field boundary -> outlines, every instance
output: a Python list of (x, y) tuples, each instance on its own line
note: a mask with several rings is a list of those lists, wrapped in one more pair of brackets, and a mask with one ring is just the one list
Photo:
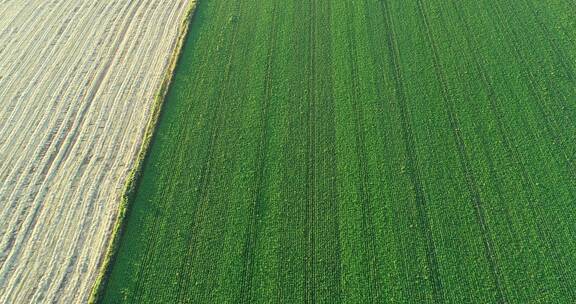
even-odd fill
[(179, 26), (176, 44), (171, 57), (162, 82), (158, 92), (152, 105), (152, 112), (146, 127), (143, 142), (132, 170), (129, 175), (125, 183), (124, 190), (119, 203), (117, 216), (112, 233), (109, 237), (109, 244), (89, 298), (88, 303), (92, 304), (97, 303), (101, 300), (105, 288), (111, 271), (110, 266), (116, 258), (121, 238), (125, 227), (127, 214), (129, 213), (130, 203), (135, 196), (137, 187), (140, 182), (144, 163), (149, 156), (149, 149), (154, 139), (156, 132), (156, 128), (163, 109), (163, 104), (172, 80), (182, 49), (187, 37), (189, 26), (193, 19), (196, 12), (197, 0), (192, 0), (186, 8), (184, 17)]

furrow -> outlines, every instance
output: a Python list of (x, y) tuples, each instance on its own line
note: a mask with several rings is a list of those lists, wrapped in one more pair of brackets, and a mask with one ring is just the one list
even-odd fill
[(272, 84), (274, 73), (272, 66), (274, 61), (277, 33), (277, 12), (278, 2), (274, 2), (272, 13), (272, 21), (268, 45), (267, 62), (265, 76), (265, 93), (261, 108), (261, 124), (262, 128), (257, 163), (257, 169), (255, 189), (253, 204), (251, 208), (250, 223), (246, 236), (244, 251), (242, 255), (244, 264), (241, 289), (242, 303), (252, 303), (254, 300), (252, 296), (252, 284), (254, 273), (255, 250), (256, 244), (260, 230), (261, 212), (262, 207), (267, 184), (267, 177), (266, 166), (268, 159), (268, 148), (270, 140), (269, 136), (270, 120), (269, 115), (272, 96)]
[(473, 169), (470, 164), (470, 158), (466, 150), (464, 140), (453, 103), (451, 99), (449, 90), (441, 61), (438, 52), (438, 48), (436, 44), (422, 0), (418, 0), (418, 4), (419, 12), (424, 23), (429, 45), (431, 46), (436, 76), (440, 83), (442, 92), (442, 97), (448, 116), (454, 139), (456, 143), (457, 147), (460, 164), (464, 172), (468, 189), (475, 211), (476, 220), (480, 228), (484, 247), (485, 255), (489, 265), (493, 282), (497, 292), (497, 299), (498, 303), (506, 303), (508, 302), (500, 276), (501, 276), (493, 243), (485, 217), (485, 213), (476, 178)]
[[(219, 136), (222, 130), (224, 122), (226, 121), (225, 117), (228, 112), (223, 107), (225, 103), (225, 98), (229, 93), (229, 86), (232, 81), (231, 77), (234, 60), (234, 52), (238, 37), (238, 23), (234, 22), (232, 26), (231, 36), (228, 49), (232, 51), (226, 64), (222, 81), (224, 84), (218, 94), (217, 99), (217, 104), (214, 106), (213, 119), (209, 120), (215, 122), (210, 130), (211, 138), (207, 150), (206, 159), (203, 163), (202, 169), (200, 174), (198, 190), (198, 205), (195, 210), (193, 216), (194, 220), (188, 234), (187, 248), (185, 260), (183, 267), (193, 261), (197, 253), (196, 246), (199, 243), (193, 239), (198, 233), (205, 218), (201, 214), (206, 207), (208, 191), (209, 179), (212, 173), (212, 165), (214, 161), (214, 150)], [(185, 287), (185, 279), (194, 271), (191, 266), (186, 272), (183, 268), (181, 273), (186, 273), (181, 278), (179, 284), (180, 290), (178, 293), (178, 300), (182, 301), (184, 297)], [(239, 19), (243, 1), (237, 1), (235, 11)]]
[(304, 231), (306, 246), (305, 267), (305, 284), (304, 301), (307, 303), (315, 303), (316, 294), (316, 261), (315, 250), (316, 214), (315, 216), (317, 194), (316, 189), (317, 184), (316, 177), (316, 162), (317, 158), (316, 153), (316, 136), (317, 131), (316, 126), (317, 113), (316, 104), (316, 62), (315, 45), (316, 47), (316, 28), (315, 23), (316, 5), (315, 0), (309, 1), (308, 36), (308, 45), (309, 51), (308, 56), (307, 69), (308, 75), (307, 100), (308, 104), (307, 115), (307, 169), (306, 189), (307, 197), (305, 210), (306, 216)]
[(571, 154), (566, 151), (566, 146), (570, 141), (569, 139), (563, 140), (559, 134), (564, 134), (557, 129), (562, 129), (560, 125), (552, 114), (544, 98), (536, 88), (537, 78), (529, 68), (529, 65), (525, 58), (522, 54), (515, 39), (519, 35), (513, 29), (504, 25), (501, 9), (497, 2), (494, 4), (496, 20), (501, 29), (507, 31), (512, 39), (510, 39), (513, 50), (516, 57), (522, 68), (523, 66), (528, 77), (526, 84), (532, 97), (537, 101), (535, 103), (541, 116), (544, 120), (544, 126), (549, 136), (553, 141), (556, 144), (560, 146), (562, 159), (573, 178), (576, 180), (576, 166), (574, 163), (574, 157), (569, 155)]
[(401, 70), (399, 64), (399, 51), (395, 41), (394, 29), (391, 18), (391, 13), (388, 8), (387, 1), (380, 1), (386, 26), (388, 50), (389, 50), (391, 66), (394, 70), (393, 77), (395, 85), (395, 93), (399, 108), (404, 142), (407, 159), (407, 170), (409, 171), (410, 179), (415, 191), (415, 200), (418, 216), (418, 221), (422, 236), (425, 242), (427, 260), (434, 300), (437, 303), (444, 303), (444, 298), (442, 282), (440, 276), (438, 262), (433, 236), (431, 229), (427, 212), (427, 199), (424, 192), (424, 187), (421, 180), (421, 173), (418, 164), (414, 138), (405, 96)]
[(373, 213), (371, 199), (369, 193), (369, 180), (367, 164), (368, 162), (364, 131), (365, 129), (362, 99), (360, 99), (358, 69), (356, 61), (358, 57), (356, 50), (357, 43), (353, 29), (354, 21), (354, 10), (353, 3), (347, 2), (347, 10), (350, 18), (347, 23), (347, 32), (349, 55), (348, 59), (351, 66), (351, 78), (352, 86), (351, 99), (352, 107), (355, 117), (356, 157), (358, 162), (359, 172), (358, 192), (362, 206), (362, 224), (364, 237), (367, 242), (365, 250), (367, 251), (368, 271), (370, 286), (370, 297), (374, 303), (380, 302), (384, 295), (382, 293), (383, 288), (381, 280), (378, 273), (379, 263), (379, 259), (378, 251), (376, 247), (376, 240), (374, 224), (372, 218)]

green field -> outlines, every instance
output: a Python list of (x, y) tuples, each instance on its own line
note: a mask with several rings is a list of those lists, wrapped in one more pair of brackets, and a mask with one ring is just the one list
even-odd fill
[(130, 200), (130, 212), (100, 303), (576, 303), (576, 49), (576, 8), (571, 0), (477, 0), (326, 0), (200, 0), (174, 75), (136, 193)]

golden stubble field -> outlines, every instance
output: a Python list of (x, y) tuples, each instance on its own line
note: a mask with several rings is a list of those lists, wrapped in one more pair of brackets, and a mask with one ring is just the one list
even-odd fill
[(1, 0), (0, 8), (0, 303), (86, 302), (104, 258), (126, 180), (136, 161), (143, 142), (145, 130), (153, 109), (153, 104), (167, 70), (178, 40), (180, 24), (190, 0), (145, 1), (49, 0)]

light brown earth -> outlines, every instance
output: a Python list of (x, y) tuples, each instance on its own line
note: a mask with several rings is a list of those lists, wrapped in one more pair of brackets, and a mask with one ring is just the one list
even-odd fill
[(179, 27), (190, 0), (125, 0), (119, 1), (85, 0), (0, 0), (0, 303), (39, 303), (44, 302), (75, 303), (86, 302), (103, 261), (126, 180), (137, 158), (154, 102), (177, 42)]

